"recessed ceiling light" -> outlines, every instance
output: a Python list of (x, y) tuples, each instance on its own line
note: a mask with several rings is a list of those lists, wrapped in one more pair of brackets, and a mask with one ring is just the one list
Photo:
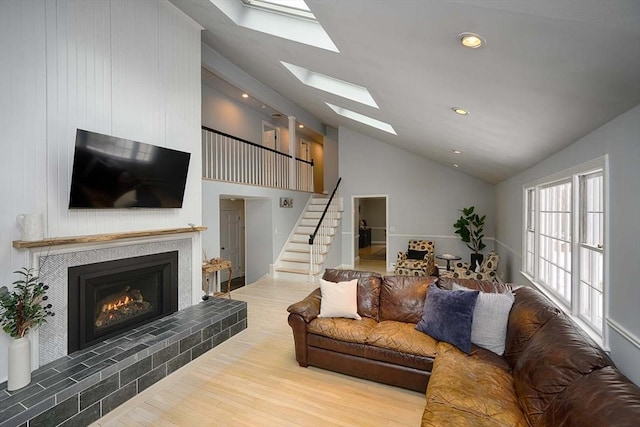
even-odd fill
[(473, 49), (482, 47), (486, 44), (486, 40), (478, 34), (469, 32), (463, 32), (458, 35), (458, 39), (461, 44), (465, 47), (469, 48), (473, 48)]
[(461, 154), (461, 151), (456, 149), (454, 149), (451, 151), (455, 154)]
[(262, 104), (261, 107), (262, 109), (266, 109), (266, 105)]
[(300, 129), (304, 128), (304, 125), (303, 124), (299, 124), (298, 126)]
[(249, 95), (247, 93), (243, 93), (242, 96), (242, 97), (246, 99), (247, 98), (249, 98)]
[(452, 109), (456, 114), (463, 115), (469, 115), (470, 113), (466, 110), (460, 107), (452, 107)]
[(457, 164), (452, 164), (453, 167), (458, 168), (459, 168), (459, 165)]

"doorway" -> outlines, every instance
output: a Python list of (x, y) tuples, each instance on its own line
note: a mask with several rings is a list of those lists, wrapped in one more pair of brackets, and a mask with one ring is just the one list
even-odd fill
[(232, 267), (232, 289), (244, 286), (245, 282), (245, 204), (243, 199), (221, 197), (220, 202), (220, 258), (231, 261)]
[(388, 223), (388, 195), (373, 195), (371, 196), (354, 196), (353, 201), (354, 223), (354, 236), (353, 243), (354, 247), (353, 256), (354, 261), (353, 264), (356, 270), (374, 271), (383, 274), (387, 273), (388, 257), (387, 251), (388, 243), (387, 235)]

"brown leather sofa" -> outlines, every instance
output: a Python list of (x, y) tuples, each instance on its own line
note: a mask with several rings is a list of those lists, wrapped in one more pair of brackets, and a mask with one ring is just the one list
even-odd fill
[[(358, 278), (358, 311), (363, 320), (318, 318), (321, 296), (318, 288), (303, 300), (289, 307), (289, 323), (293, 330), (296, 358), (301, 367), (314, 366), (422, 392), (426, 391), (426, 404), (422, 421), (424, 426), (640, 426), (640, 389), (619, 372), (607, 354), (551, 302), (537, 291), (526, 287), (514, 288), (515, 301), (509, 316), (505, 354), (500, 356), (475, 345), (468, 356), (446, 342), (438, 342), (413, 328), (421, 316), (428, 285), (439, 279), (430, 277), (388, 276), (383, 278), (374, 273), (345, 270), (327, 270), (323, 277), (330, 281), (344, 281)], [(511, 290), (511, 285), (472, 280), (440, 278), (438, 286), (449, 289), (454, 281), (464, 286), (489, 292), (503, 292)]]

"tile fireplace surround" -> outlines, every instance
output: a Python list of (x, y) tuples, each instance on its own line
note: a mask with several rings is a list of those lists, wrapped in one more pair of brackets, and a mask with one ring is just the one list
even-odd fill
[[(65, 242), (53, 250), (42, 245), (32, 252), (32, 265), (40, 266), (40, 278), (49, 285), (48, 295), (56, 315), (32, 334), (33, 366), (39, 366), (32, 374), (32, 382), (24, 388), (9, 393), (6, 382), (0, 384), (0, 427), (17, 426), (83, 426), (91, 423), (143, 390), (246, 328), (247, 324), (246, 302), (215, 298), (195, 304), (200, 298), (200, 289), (193, 280), (201, 261), (195, 263), (192, 254), (193, 240), (196, 233), (183, 237), (175, 235), (172, 230), (159, 230), (155, 234), (174, 234), (132, 239), (101, 235), (89, 242), (83, 241), (79, 244)], [(178, 312), (138, 327), (71, 354), (67, 354), (67, 272), (69, 267), (169, 251), (178, 251)], [(201, 231), (200, 230), (182, 230), (178, 232)], [(26, 242), (13, 242), (15, 246)]]
[(19, 426), (85, 426), (98, 419), (151, 385), (248, 327), (246, 302), (217, 298), (210, 299), (91, 347), (61, 358), (42, 366), (32, 373), (32, 383), (26, 387), (12, 392), (6, 391), (6, 382), (0, 385), (0, 427)]

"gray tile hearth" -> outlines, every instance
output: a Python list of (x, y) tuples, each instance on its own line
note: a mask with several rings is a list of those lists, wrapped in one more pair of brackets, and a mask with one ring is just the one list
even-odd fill
[(46, 364), (32, 373), (32, 383), (22, 389), (10, 392), (6, 388), (6, 382), (0, 384), (0, 427), (27, 426), (25, 427), (67, 425), (71, 426), (88, 425), (132, 397), (247, 327), (247, 302), (218, 298), (212, 298), (146, 325)]

